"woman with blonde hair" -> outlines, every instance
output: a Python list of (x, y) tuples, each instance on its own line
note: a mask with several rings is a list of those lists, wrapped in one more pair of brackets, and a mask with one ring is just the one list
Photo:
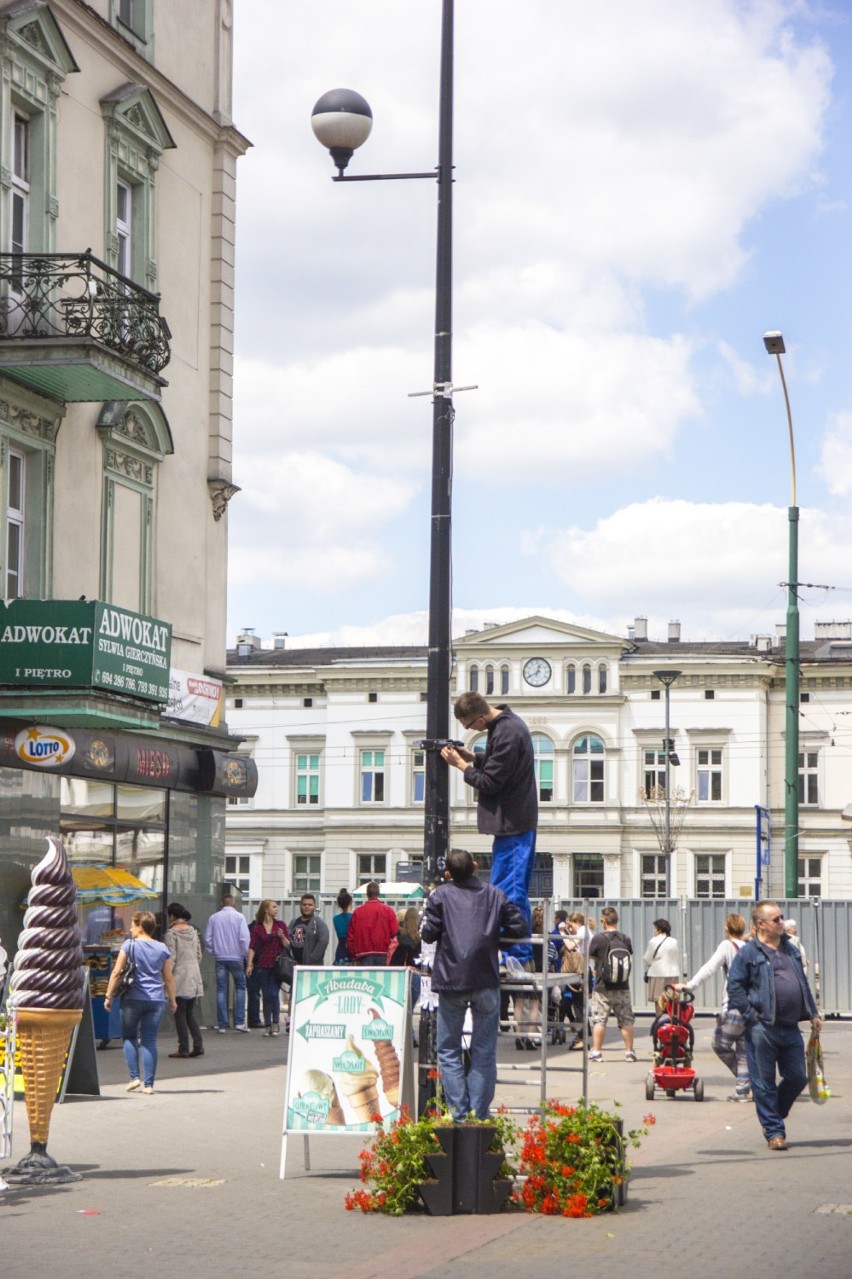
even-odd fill
[(724, 971), (725, 983), (723, 990), (721, 1010), (718, 1015), (712, 1045), (714, 1052), (735, 1077), (735, 1092), (728, 1097), (728, 1101), (744, 1103), (751, 1100), (751, 1088), (745, 1047), (743, 1015), (736, 1010), (728, 1007), (727, 977), (736, 952), (745, 944), (746, 922), (742, 915), (732, 912), (725, 917), (725, 937), (708, 961), (695, 974), (692, 979), (684, 983), (674, 984), (674, 989), (695, 991), (708, 977), (720, 970)]
[[(121, 998), (121, 1023), (124, 1055), (130, 1077), (127, 1091), (134, 1091), (142, 1085), (145, 1094), (153, 1094), (158, 1057), (157, 1033), (165, 1008), (166, 997), (173, 1014), (177, 1008), (172, 962), (168, 947), (154, 938), (156, 919), (152, 912), (136, 912), (132, 915), (129, 939), (123, 943), (109, 980), (104, 1006), (108, 1013), (121, 975), (129, 961), (136, 967), (131, 990)], [(142, 1075), (140, 1079), (140, 1056)]]
[(260, 904), (251, 930), (246, 975), (250, 978), (256, 967), (259, 978), (266, 1038), (276, 1036), (280, 1033), (280, 988), (275, 978), (276, 961), (283, 950), (290, 948), (290, 937), (286, 924), (277, 918), (279, 903), (273, 899), (264, 899)]
[(412, 1006), (416, 1008), (419, 1002), (421, 987), (421, 976), (416, 962), (421, 955), (420, 916), (416, 907), (410, 906), (397, 911), (399, 930), (396, 939), (397, 944), (388, 960), (389, 966), (403, 966), (411, 971)]

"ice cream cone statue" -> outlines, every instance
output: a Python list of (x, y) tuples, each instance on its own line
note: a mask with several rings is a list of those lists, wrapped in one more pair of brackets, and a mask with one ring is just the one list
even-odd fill
[(349, 1034), (347, 1042), (349, 1052), (364, 1062), (364, 1069), (356, 1071), (351, 1070), (336, 1072), (339, 1083), (340, 1092), (357, 1117), (357, 1122), (371, 1122), (380, 1112), (376, 1085), (379, 1075), (355, 1043), (353, 1037)]
[(32, 889), (10, 981), (10, 1000), (16, 1009), (18, 1049), (25, 1086), (25, 1098), (31, 1138), (31, 1153), (6, 1173), (11, 1183), (78, 1180), (80, 1176), (56, 1164), (46, 1151), (51, 1115), (72, 1030), (81, 1021), (85, 977), (79, 925), (75, 905), (76, 892), (63, 843), (49, 837), (47, 854), (32, 872)]
[[(398, 1108), (399, 1101), (400, 1061), (390, 1039), (373, 1041), (380, 1070), (382, 1090), (388, 1102), (394, 1108)], [(380, 1018), (379, 1012), (371, 1007), (370, 1013), (374, 1020)]]

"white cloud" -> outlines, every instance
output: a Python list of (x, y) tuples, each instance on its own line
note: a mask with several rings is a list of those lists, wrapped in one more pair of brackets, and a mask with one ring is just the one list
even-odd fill
[(836, 496), (846, 497), (852, 490), (852, 412), (848, 411), (832, 415), (822, 443), (820, 461), (817, 472), (824, 480), (830, 493)]

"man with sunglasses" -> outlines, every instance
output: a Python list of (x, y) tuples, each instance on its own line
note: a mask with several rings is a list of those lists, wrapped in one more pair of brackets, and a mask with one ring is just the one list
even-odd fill
[(745, 1044), (752, 1090), (758, 1117), (771, 1151), (787, 1150), (785, 1120), (795, 1101), (808, 1082), (803, 1041), (799, 1026), (800, 1021), (810, 1019), (814, 1032), (818, 1033), (822, 1025), (811, 990), (804, 973), (801, 957), (786, 935), (783, 915), (775, 902), (758, 900), (752, 912), (755, 937), (737, 952), (728, 975), (728, 1006), (740, 1012), (745, 1020)]

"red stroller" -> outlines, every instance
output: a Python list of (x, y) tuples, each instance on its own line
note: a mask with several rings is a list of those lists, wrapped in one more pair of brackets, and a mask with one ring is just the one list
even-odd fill
[(676, 991), (668, 985), (664, 990), (665, 1008), (657, 1017), (651, 1027), (655, 1066), (646, 1078), (646, 1100), (653, 1100), (657, 1089), (663, 1090), (668, 1097), (673, 1097), (677, 1091), (692, 1089), (695, 1101), (704, 1100), (704, 1084), (691, 1065), (694, 1043), (694, 1031), (690, 1024), (694, 1012), (692, 991)]

